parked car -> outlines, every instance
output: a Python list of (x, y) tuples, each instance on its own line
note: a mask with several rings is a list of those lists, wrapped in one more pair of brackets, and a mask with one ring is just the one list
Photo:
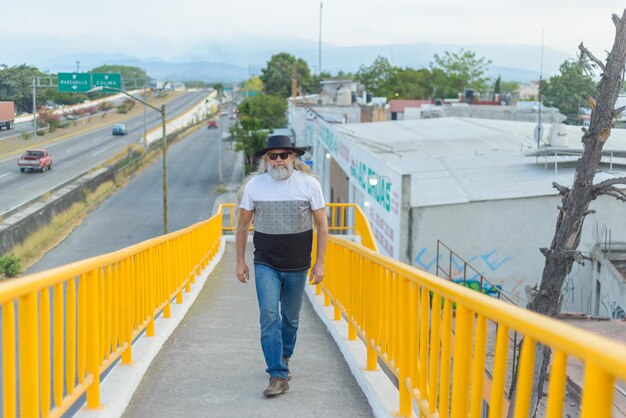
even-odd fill
[(208, 129), (217, 129), (218, 127), (217, 121), (213, 120), (209, 120), (208, 123)]
[(112, 132), (113, 135), (126, 135), (129, 133), (125, 124), (115, 124), (117, 125), (113, 125)]
[(23, 155), (18, 159), (18, 166), (21, 172), (25, 172), (27, 170), (37, 170), (42, 172), (48, 169), (48, 170), (52, 169), (52, 156), (44, 149), (26, 150)]

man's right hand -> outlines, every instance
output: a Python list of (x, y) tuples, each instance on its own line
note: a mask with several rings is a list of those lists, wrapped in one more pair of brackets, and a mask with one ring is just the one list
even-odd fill
[(244, 262), (237, 262), (236, 269), (236, 275), (238, 280), (242, 283), (247, 283), (249, 280), (249, 270), (247, 265), (244, 260)]

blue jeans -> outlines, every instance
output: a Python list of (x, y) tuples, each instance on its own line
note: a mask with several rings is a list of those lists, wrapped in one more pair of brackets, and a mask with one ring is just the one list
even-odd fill
[(255, 282), (260, 312), (261, 342), (263, 352), (267, 366), (266, 372), (272, 377), (281, 377), (286, 379), (288, 375), (288, 369), (282, 357), (292, 357), (296, 341), (299, 322), (299, 315), (302, 303), (307, 274), (307, 270), (283, 272), (266, 265), (255, 264)]

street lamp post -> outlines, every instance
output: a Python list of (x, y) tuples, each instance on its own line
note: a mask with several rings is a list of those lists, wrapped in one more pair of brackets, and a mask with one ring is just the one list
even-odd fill
[(87, 91), (88, 93), (106, 90), (107, 91), (115, 91), (126, 95), (131, 98), (160, 113), (161, 114), (162, 134), (162, 171), (163, 193), (163, 222), (164, 234), (168, 234), (168, 208), (167, 163), (167, 147), (166, 124), (166, 108), (164, 103), (160, 109), (136, 97), (121, 89), (110, 87), (97, 86)]

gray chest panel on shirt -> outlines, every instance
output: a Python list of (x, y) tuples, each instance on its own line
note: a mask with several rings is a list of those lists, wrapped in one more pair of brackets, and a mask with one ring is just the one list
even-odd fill
[(288, 201), (254, 201), (254, 227), (257, 231), (268, 234), (291, 234), (304, 232), (312, 229), (312, 214), (310, 202), (302, 200), (290, 200)]

